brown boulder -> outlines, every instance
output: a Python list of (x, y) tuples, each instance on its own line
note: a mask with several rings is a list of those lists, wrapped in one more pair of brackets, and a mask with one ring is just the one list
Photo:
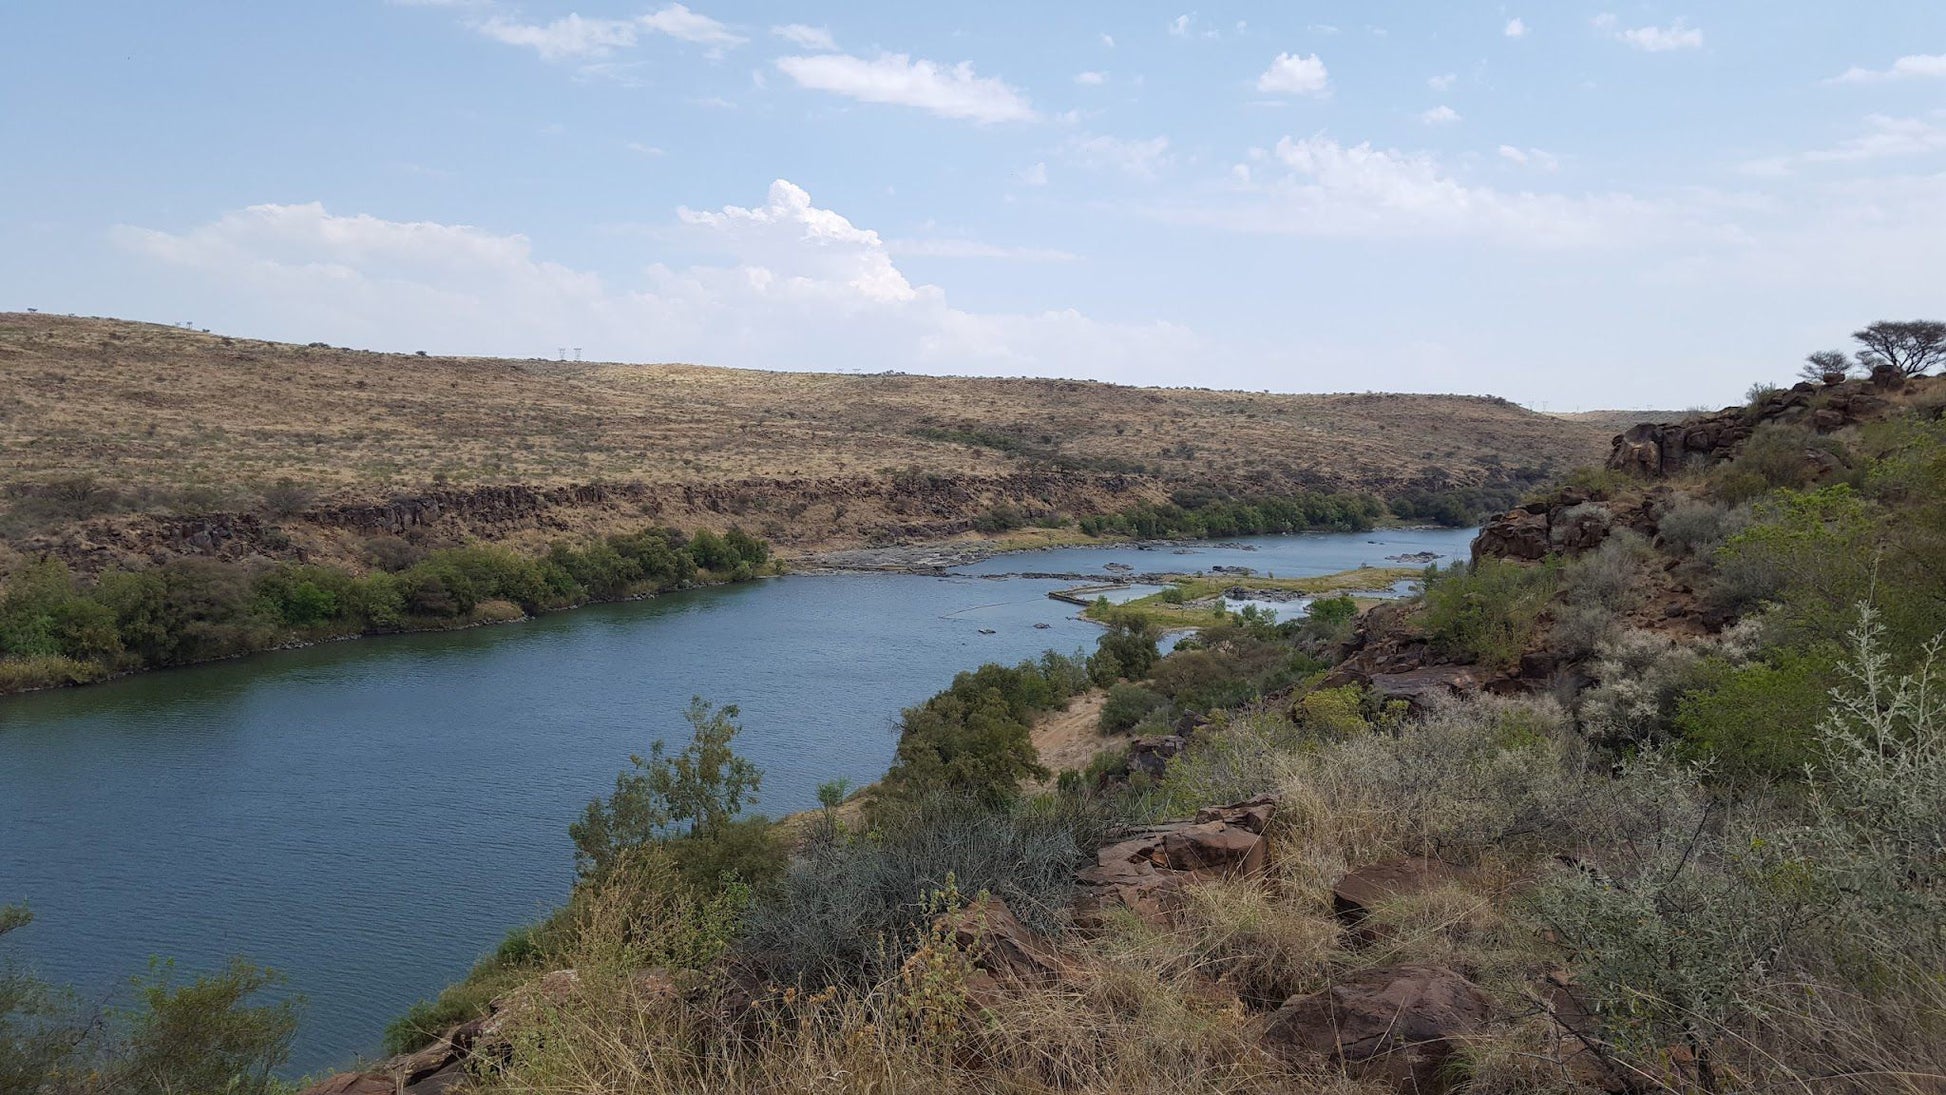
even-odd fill
[(1146, 922), (1160, 926), (1171, 922), (1183, 887), (1204, 880), (1251, 877), (1262, 872), (1268, 861), (1269, 846), (1264, 831), (1275, 812), (1274, 800), (1263, 796), (1246, 802), (1206, 808), (1191, 821), (1125, 830), (1098, 851), (1095, 863), (1077, 872), (1076, 922), (1083, 926), (1098, 926), (1117, 909), (1126, 909)]
[(1064, 966), (1051, 944), (1019, 921), (1003, 900), (988, 895), (940, 918), (935, 925), (939, 929), (950, 934), (957, 948), (974, 956), (973, 965), (1000, 983), (1035, 983), (1055, 980), (1062, 974)]
[(1473, 666), (1428, 666), (1402, 672), (1372, 674), (1368, 685), (1381, 701), (1403, 700), (1415, 710), (1425, 710), (1440, 697), (1469, 695), (1480, 690), (1481, 683)]
[(1426, 1094), (1448, 1091), (1442, 1069), (1468, 1036), (1482, 1028), (1491, 1016), (1491, 1003), (1477, 987), (1450, 969), (1422, 966), (1401, 966), (1363, 971), (1321, 992), (1291, 998), (1273, 1015), (1264, 1036), (1271, 1051), (1295, 1063), (1321, 1058), (1340, 1064), (1356, 1078), (1388, 1082), (1400, 1092)]
[(1359, 929), (1378, 907), (1387, 902), (1436, 889), (1468, 878), (1466, 872), (1441, 861), (1426, 857), (1405, 857), (1382, 861), (1349, 872), (1338, 881), (1332, 891), (1334, 913), (1351, 928)]
[(1486, 523), (1476, 537), (1472, 545), (1472, 558), (1476, 562), (1483, 558), (1507, 558), (1532, 561), (1546, 558), (1551, 546), (1547, 512), (1531, 512), (1525, 508), (1511, 511)]

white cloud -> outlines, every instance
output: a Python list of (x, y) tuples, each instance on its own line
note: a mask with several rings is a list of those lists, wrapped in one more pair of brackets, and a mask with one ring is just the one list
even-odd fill
[(723, 24), (714, 19), (693, 11), (680, 3), (672, 3), (653, 13), (639, 17), (638, 22), (646, 29), (688, 42), (723, 47), (741, 45), (746, 39), (729, 31)]
[(812, 56), (788, 56), (777, 59), (776, 67), (804, 87), (838, 94), (862, 101), (912, 106), (941, 116), (985, 123), (1034, 120), (1037, 116), (1024, 94), (998, 79), (978, 76), (968, 61), (949, 67), (903, 54), (884, 54), (873, 60), (840, 54)]
[(1524, 148), (1503, 144), (1498, 147), (1498, 155), (1502, 158), (1519, 165), (1549, 172), (1557, 170), (1559, 166), (1559, 158), (1553, 154), (1538, 148)]
[(1504, 26), (1503, 33), (1505, 37), (1518, 39), (1527, 36), (1529, 29), (1522, 19), (1517, 17), (1509, 20)]
[(893, 254), (926, 257), (977, 259), (995, 259), (1034, 262), (1075, 262), (1079, 256), (1065, 250), (1017, 246), (1002, 246), (971, 239), (948, 237), (927, 239), (905, 239), (888, 241), (887, 247)]
[(1181, 14), (1169, 24), (1169, 34), (1179, 37), (1187, 36), (1190, 30), (1192, 17), (1188, 14)]
[(1865, 118), (1865, 131), (1831, 147), (1749, 161), (1741, 166), (1746, 174), (1764, 177), (1788, 176), (1797, 165), (1853, 163), (1916, 156), (1946, 150), (1946, 127), (1924, 118), (1906, 118), (1874, 114)]
[(1083, 71), (1075, 75), (1073, 79), (1076, 84), (1086, 86), (1098, 86), (1106, 82), (1106, 74), (1099, 71)]
[(1193, 331), (1169, 322), (1110, 323), (1062, 308), (1029, 313), (975, 313), (951, 307), (939, 286), (914, 284), (899, 270), (879, 235), (813, 203), (802, 189), (779, 179), (760, 207), (678, 212), (676, 229), (698, 251), (722, 258), (715, 265), (647, 265), (636, 286), (613, 286), (598, 275), (539, 259), (529, 239), (470, 227), (334, 215), (318, 204), (253, 206), (181, 233), (124, 227), (114, 235), (121, 247), (162, 267), (166, 277), (230, 302), (225, 326), (250, 327), (273, 337), (328, 330), (333, 340), (452, 353), (546, 354), (570, 337), (596, 359), (716, 362), (757, 367), (1108, 375), (1127, 380), (1158, 379), (1211, 350)]
[(1038, 162), (1018, 172), (1016, 176), (1021, 183), (1028, 186), (1039, 187), (1047, 185), (1048, 181), (1048, 172), (1045, 162)]
[(1437, 93), (1443, 93), (1451, 89), (1458, 77), (1454, 72), (1429, 77), (1427, 81), (1428, 88)]
[(1456, 123), (1462, 120), (1462, 116), (1448, 105), (1442, 104), (1423, 112), (1419, 116), (1421, 122), (1428, 125), (1443, 125)]
[(1946, 78), (1946, 54), (1931, 55), (1909, 55), (1898, 58), (1888, 70), (1872, 70), (1855, 66), (1838, 76), (1827, 79), (1825, 83), (1867, 83), (1916, 78)]
[(837, 53), (838, 47), (830, 31), (826, 28), (799, 24), (789, 24), (770, 27), (771, 35), (782, 38), (803, 49)]
[(1625, 194), (1571, 195), (1502, 190), (1465, 183), (1428, 154), (1376, 148), (1366, 142), (1350, 147), (1322, 136), (1280, 139), (1274, 149), (1258, 150), (1230, 176), (1243, 200), (1232, 205), (1159, 211), (1164, 216), (1254, 233), (1378, 239), (1473, 238), (1511, 246), (1544, 248), (1636, 245), (1683, 230), (1708, 238), (1711, 229), (1695, 222), (1678, 224), (1672, 211)]
[(637, 39), (637, 28), (632, 20), (588, 19), (574, 13), (545, 25), (521, 24), (497, 15), (475, 24), (475, 30), (504, 44), (534, 48), (545, 61), (558, 61), (576, 58), (609, 56), (615, 49), (635, 46)]
[(648, 144), (644, 142), (631, 141), (626, 144), (626, 148), (641, 155), (653, 157), (660, 157), (666, 155), (666, 151), (660, 147)]
[(497, 15), (472, 23), (474, 30), (504, 44), (534, 48), (545, 61), (607, 57), (616, 50), (635, 47), (641, 32), (657, 33), (689, 42), (723, 48), (740, 44), (746, 40), (730, 32), (723, 24), (677, 3), (632, 19), (588, 18), (572, 13), (546, 24), (527, 24)]
[(1604, 13), (1593, 18), (1593, 25), (1616, 40), (1646, 52), (1664, 52), (1701, 48), (1705, 41), (1701, 29), (1689, 26), (1683, 18), (1677, 18), (1669, 27), (1645, 26), (1631, 29), (1623, 28), (1614, 14)]
[(1115, 38), (1111, 35), (1107, 33), (1102, 33), (1099, 37), (1100, 42), (1104, 48), (1111, 49), (1115, 48), (1116, 44)]
[(1099, 135), (1087, 137), (1076, 137), (1065, 148), (1070, 158), (1087, 167), (1116, 170), (1138, 178), (1151, 179), (1170, 163), (1168, 139), (1162, 135), (1142, 141)]
[(1290, 53), (1280, 53), (1257, 79), (1256, 86), (1259, 91), (1272, 94), (1323, 95), (1329, 91), (1329, 80), (1326, 66), (1316, 54), (1302, 56)]

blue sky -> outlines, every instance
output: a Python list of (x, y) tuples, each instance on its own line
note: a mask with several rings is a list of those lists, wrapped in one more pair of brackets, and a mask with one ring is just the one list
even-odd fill
[(564, 345), (602, 359), (843, 370), (1052, 375), (1251, 389), (1481, 391), (1557, 408), (1721, 404), (1870, 320), (1946, 314), (1946, 3), (1652, 2), (948, 5), (479, 0), (284, 0), (277, 3), (12, 0), (0, 14), (0, 306), (193, 323), (228, 333), (394, 350), (552, 357)]

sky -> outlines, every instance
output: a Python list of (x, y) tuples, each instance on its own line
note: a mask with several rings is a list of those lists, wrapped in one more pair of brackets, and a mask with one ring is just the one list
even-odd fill
[(510, 0), (7, 0), (0, 8), (0, 307), (192, 324), (229, 334), (407, 352), (717, 364), (763, 368), (1086, 377), (1130, 383), (1298, 391), (1450, 391), (1499, 395), (1547, 409), (1721, 406), (1875, 319), (1946, 318), (1946, 2), (1765, 0), (1433, 2), (839, 4)]

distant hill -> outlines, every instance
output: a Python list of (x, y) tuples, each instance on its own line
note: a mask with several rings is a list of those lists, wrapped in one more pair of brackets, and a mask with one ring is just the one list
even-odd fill
[(1177, 495), (1353, 490), (1389, 497), (1464, 487), (1516, 491), (1573, 465), (1599, 461), (1617, 427), (1607, 419), (1542, 415), (1492, 397), (1367, 394), (1280, 395), (1187, 388), (1139, 388), (1084, 381), (769, 372), (711, 367), (428, 357), (276, 343), (125, 321), (0, 312), (0, 535), (22, 550), (55, 550), (84, 566), (186, 550), (353, 557), (358, 537), (391, 534), (530, 539), (655, 522), (747, 526), (792, 549), (954, 535), (997, 505), (1033, 514), (1105, 513)]

